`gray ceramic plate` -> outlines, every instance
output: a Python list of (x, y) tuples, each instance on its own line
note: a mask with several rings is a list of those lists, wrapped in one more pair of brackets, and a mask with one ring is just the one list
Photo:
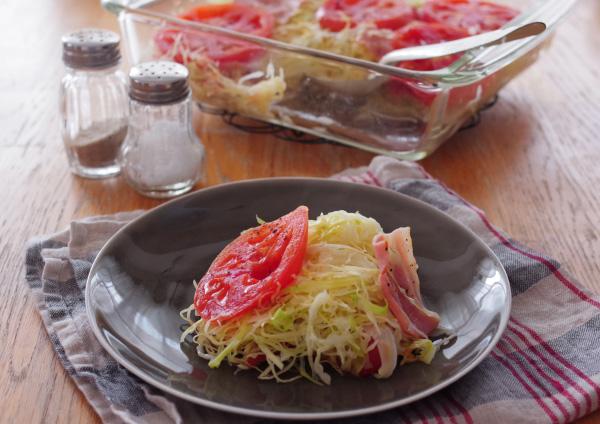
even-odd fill
[[(317, 179), (289, 178), (248, 181), (223, 185), (199, 191), (156, 208), (126, 226), (113, 237), (100, 252), (91, 270), (86, 289), (87, 310), (94, 332), (108, 352), (127, 369), (152, 385), (189, 401), (225, 411), (263, 417), (293, 419), (337, 418), (375, 412), (406, 404), (434, 393), (467, 373), (483, 360), (497, 342), (506, 325), (510, 309), (510, 290), (507, 277), (500, 263), (491, 251), (474, 233), (433, 207), (395, 192), (356, 184)], [(195, 356), (193, 347), (179, 342), (182, 326), (179, 311), (192, 302), (194, 291), (192, 280), (200, 277), (220, 250), (244, 229), (256, 225), (255, 215), (268, 220), (281, 216), (301, 204), (308, 205), (312, 219), (320, 213), (341, 209), (360, 212), (379, 221), (386, 232), (407, 224), (412, 227), (414, 249), (420, 269), (423, 296), (428, 306), (440, 314), (442, 326), (452, 330), (458, 337), (454, 344), (438, 353), (431, 365), (413, 364), (397, 368), (392, 377), (387, 380), (334, 376), (331, 386), (317, 386), (305, 380), (286, 384), (257, 380), (254, 370), (235, 374), (226, 364), (215, 370), (209, 369), (205, 361)]]

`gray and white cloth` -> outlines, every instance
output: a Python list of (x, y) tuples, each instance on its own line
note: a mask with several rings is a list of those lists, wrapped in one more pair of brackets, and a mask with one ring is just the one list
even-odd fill
[[(568, 423), (597, 409), (600, 401), (600, 296), (592, 294), (573, 279), (556, 260), (523, 246), (493, 226), (483, 212), (431, 177), (419, 165), (377, 156), (369, 166), (346, 171), (332, 178), (388, 188), (427, 202), (465, 224), (489, 245), (504, 265), (510, 280), (513, 297), (512, 310), (507, 330), (494, 350), (476, 369), (454, 384), (432, 396), (407, 406), (365, 417), (339, 420), (349, 424), (370, 422), (387, 423), (454, 423)], [(105, 423), (157, 423), (180, 422), (215, 423), (255, 423), (272, 421), (227, 414), (185, 402), (150, 387), (128, 372), (106, 353), (95, 339), (85, 314), (84, 290), (88, 273), (95, 256), (106, 241), (121, 227), (143, 211), (77, 220), (65, 231), (30, 241), (26, 256), (26, 281), (30, 287), (54, 348), (65, 369)]]

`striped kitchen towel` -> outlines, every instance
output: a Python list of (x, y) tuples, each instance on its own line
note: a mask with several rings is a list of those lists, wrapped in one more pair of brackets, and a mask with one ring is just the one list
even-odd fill
[[(530, 249), (513, 240), (492, 225), (481, 211), (429, 176), (419, 165), (377, 156), (368, 167), (349, 170), (332, 178), (384, 187), (420, 199), (440, 209), (469, 227), (489, 245), (502, 262), (510, 279), (513, 297), (512, 310), (507, 330), (493, 352), (476, 369), (454, 384), (430, 397), (407, 406), (365, 417), (339, 420), (349, 424), (370, 422), (387, 423), (553, 423), (571, 422), (598, 409), (600, 394), (600, 296), (593, 295), (573, 280), (554, 259)], [(83, 293), (92, 261), (104, 242), (118, 229), (141, 212), (135, 212), (75, 221), (67, 231), (32, 241), (26, 255), (26, 276), (52, 343), (64, 367), (105, 423), (151, 423), (174, 422), (225, 423), (265, 423), (261, 419), (231, 415), (184, 402), (147, 386), (120, 366), (99, 346), (86, 319)]]

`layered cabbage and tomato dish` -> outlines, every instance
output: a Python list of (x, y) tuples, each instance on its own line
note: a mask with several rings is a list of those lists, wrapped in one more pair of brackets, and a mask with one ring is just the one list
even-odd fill
[(191, 337), (199, 355), (213, 368), (221, 366), (224, 362), (243, 370), (258, 369), (258, 378), (285, 382), (305, 378), (318, 384), (330, 384), (332, 372), (360, 376), (390, 377), (398, 365), (418, 361), (429, 364), (436, 353), (436, 347), (428, 336), (439, 326), (439, 316), (425, 307), (422, 300), (409, 227), (402, 227), (386, 235), (377, 221), (357, 213), (338, 211), (322, 214), (316, 220), (308, 220), (308, 207), (302, 206), (272, 222), (259, 221), (260, 225), (247, 230), (225, 247), (214, 260), (206, 273), (196, 284), (194, 303), (180, 314), (189, 325), (182, 335), (181, 342)]
[[(387, 116), (420, 116), (436, 100), (436, 93), (422, 87), (414, 80), (395, 77), (379, 84), (366, 85), (360, 90), (355, 82), (367, 80), (370, 74), (367, 69), (265, 47), (257, 43), (168, 23), (153, 36), (156, 56), (185, 64), (190, 71), (190, 82), (195, 98), (205, 104), (259, 118), (291, 119), (294, 123), (302, 125), (313, 116), (325, 117), (342, 125), (359, 122), (361, 127), (388, 125), (383, 118)], [(389, 52), (397, 49), (454, 40), (500, 28), (519, 14), (515, 9), (485, 0), (215, 0), (201, 3), (179, 14), (178, 18), (290, 44), (325, 51), (347, 57), (376, 62)], [(422, 71), (432, 71), (450, 66), (462, 57), (458, 55), (398, 63), (397, 67)], [(477, 92), (477, 87), (491, 92), (495, 87), (494, 80), (459, 90), (448, 102), (463, 105), (486, 94)], [(326, 119), (321, 125), (330, 126)], [(348, 85), (339, 84), (350, 80)]]

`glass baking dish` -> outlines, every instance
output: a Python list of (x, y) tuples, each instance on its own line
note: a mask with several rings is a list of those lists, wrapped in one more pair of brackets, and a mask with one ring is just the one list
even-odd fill
[(205, 1), (200, 0), (157, 0), (151, 1), (103, 0), (103, 5), (118, 15), (130, 64), (161, 58), (173, 59), (178, 54), (159, 49), (157, 34), (172, 30), (192, 33), (199, 37), (217, 37), (257, 48), (260, 52), (257, 58), (225, 71), (208, 59), (188, 61), (180, 57), (175, 60), (187, 62), (194, 99), (206, 110), (225, 111), (290, 128), (376, 153), (408, 160), (420, 160), (432, 153), (480, 109), (488, 103), (506, 83), (535, 61), (541, 48), (546, 45), (556, 26), (577, 0), (495, 0), (496, 3), (508, 5), (522, 11), (509, 25), (541, 20), (547, 27), (546, 31), (536, 36), (499, 45), (469, 51), (447, 67), (433, 71), (420, 71), (404, 69), (237, 32), (205, 24), (178, 19), (178, 15)]

